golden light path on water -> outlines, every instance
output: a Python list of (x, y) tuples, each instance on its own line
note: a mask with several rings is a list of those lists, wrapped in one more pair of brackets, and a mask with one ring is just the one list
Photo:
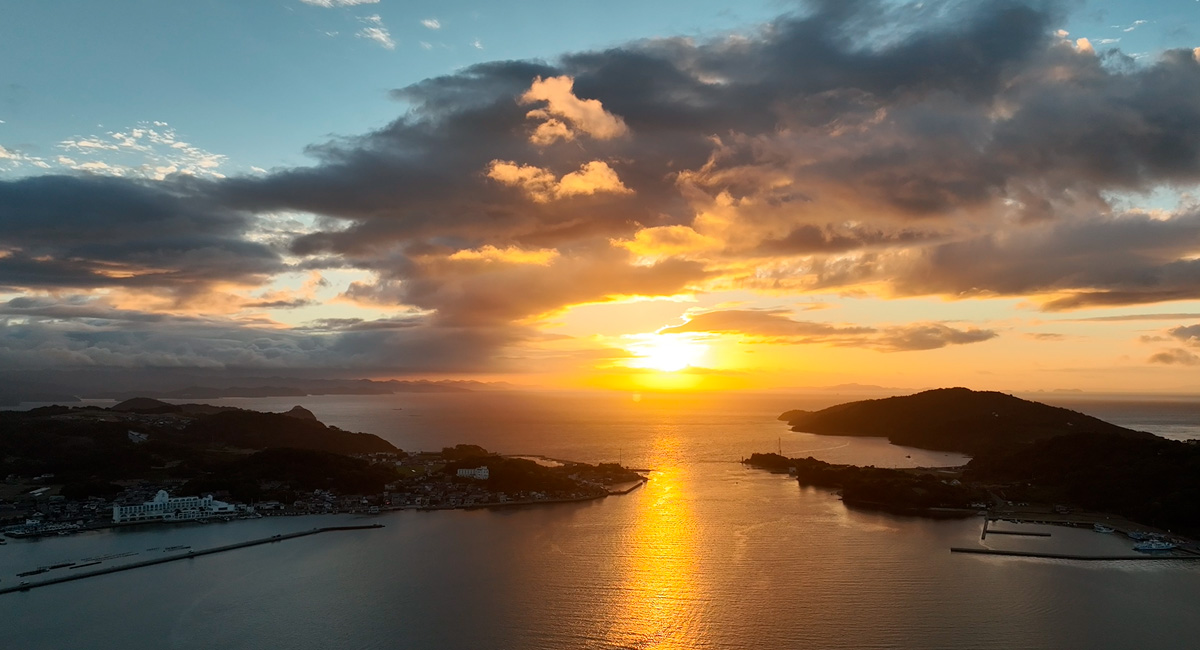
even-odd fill
[(680, 439), (667, 430), (656, 438), (650, 457), (654, 470), (642, 496), (646, 505), (637, 514), (624, 556), (627, 560), (622, 580), (628, 591), (611, 623), (608, 639), (614, 646), (643, 649), (693, 648), (702, 636), (703, 616), (700, 610), (706, 600), (698, 591), (699, 556), (697, 523), (690, 494), (692, 478), (687, 467), (678, 463)]

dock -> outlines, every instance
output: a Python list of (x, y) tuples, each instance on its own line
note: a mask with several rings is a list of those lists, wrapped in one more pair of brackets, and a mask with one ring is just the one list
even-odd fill
[(988, 529), (987, 534), (997, 535), (995, 534), (1004, 535), (1018, 536), (1039, 537), (1052, 537), (1051, 533), (1030, 531), (1016, 531), (1004, 530)]
[(1200, 555), (1178, 555), (1156, 554), (1109, 556), (1099, 556), (1023, 551), (1000, 550), (981, 548), (951, 547), (950, 553), (959, 553), (1005, 556), (1086, 561), (1136, 561), (1159, 560), (1200, 560)]
[(328, 532), (374, 529), (383, 528), (383, 524), (372, 524), (368, 525), (321, 527), (299, 532), (279, 534), (268, 537), (198, 550), (194, 550), (184, 553), (78, 573), (69, 574), (25, 584), (0, 588), (0, 594), (23, 591), (46, 586), (161, 564), (265, 544), (272, 543)]

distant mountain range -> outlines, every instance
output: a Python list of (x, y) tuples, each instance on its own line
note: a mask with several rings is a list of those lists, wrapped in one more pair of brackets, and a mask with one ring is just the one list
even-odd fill
[(467, 392), (488, 387), (481, 382), (471, 381), (388, 380), (380, 381), (363, 379), (355, 380), (288, 380), (281, 378), (272, 378), (275, 383), (267, 385), (249, 385), (216, 387), (206, 386), (191, 386), (180, 389), (164, 391), (123, 391), (96, 395), (97, 398), (126, 399), (137, 396), (161, 399), (215, 399), (233, 397), (257, 398), (264, 397), (301, 397), (311, 395), (374, 395), (416, 392), (426, 393)]
[(503, 390), (513, 387), (505, 382), (483, 382), (468, 380), (392, 380), (273, 377), (255, 377), (177, 376), (161, 381), (131, 377), (120, 377), (111, 382), (103, 381), (103, 377), (56, 377), (54, 382), (28, 382), (18, 376), (0, 376), (0, 405), (15, 405), (25, 402), (73, 403), (85, 399), (110, 399), (121, 400), (137, 397), (177, 400), (204, 400), (225, 398), (300, 397), (312, 395), (378, 395), (400, 393), (434, 393)]

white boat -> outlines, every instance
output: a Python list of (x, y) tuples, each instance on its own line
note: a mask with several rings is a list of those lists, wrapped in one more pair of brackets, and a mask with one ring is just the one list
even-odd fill
[(1116, 529), (1097, 523), (1093, 527), (1095, 532), (1107, 534), (1113, 533)]
[(1142, 552), (1168, 551), (1177, 548), (1177, 545), (1163, 540), (1147, 540), (1134, 545), (1134, 550)]

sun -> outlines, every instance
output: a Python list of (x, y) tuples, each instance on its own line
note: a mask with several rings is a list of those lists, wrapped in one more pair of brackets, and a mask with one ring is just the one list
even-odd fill
[(708, 351), (709, 346), (688, 336), (651, 334), (643, 337), (637, 342), (629, 345), (625, 348), (636, 357), (627, 364), (632, 367), (656, 370), (662, 372), (677, 372), (697, 364)]

